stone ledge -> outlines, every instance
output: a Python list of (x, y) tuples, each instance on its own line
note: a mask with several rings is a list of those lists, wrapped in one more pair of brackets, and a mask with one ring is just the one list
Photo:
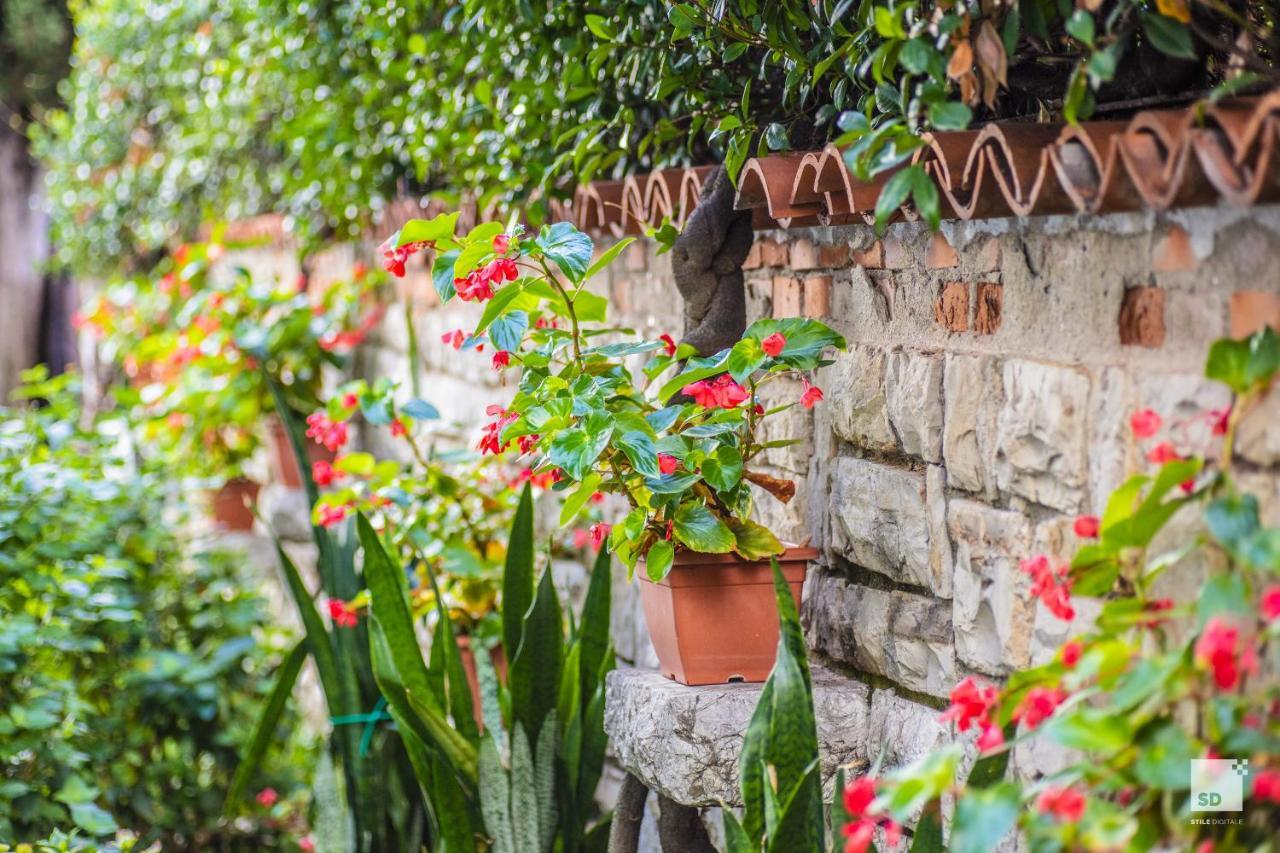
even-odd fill
[[(731, 684), (696, 687), (680, 685), (651, 670), (620, 669), (608, 674), (605, 725), (619, 763), (655, 790), (680, 803), (693, 806), (740, 805), (738, 762), (743, 738), (763, 684)], [(866, 759), (866, 733), (869, 721), (870, 689), (865, 685), (814, 666), (812, 671), (824, 786), (829, 794), (837, 766)]]

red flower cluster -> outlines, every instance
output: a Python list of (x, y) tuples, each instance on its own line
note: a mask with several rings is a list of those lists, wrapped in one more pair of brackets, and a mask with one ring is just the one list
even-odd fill
[(659, 453), (657, 457), (658, 466), (661, 474), (669, 474), (673, 473), (677, 470), (679, 463), (676, 457), (669, 454)]
[(425, 242), (410, 243), (400, 247), (394, 246), (392, 242), (396, 235), (392, 235), (378, 247), (383, 256), (383, 268), (397, 277), (403, 277), (405, 273), (405, 265), (409, 257), (427, 246)]
[(1100, 532), (1100, 520), (1098, 516), (1090, 515), (1081, 515), (1076, 518), (1074, 522), (1073, 528), (1076, 535), (1082, 538), (1097, 538)]
[(1212, 670), (1215, 683), (1220, 689), (1229, 690), (1235, 688), (1240, 681), (1242, 674), (1257, 671), (1257, 654), (1248, 638), (1242, 638), (1239, 629), (1229, 624), (1218, 616), (1209, 620), (1195, 646), (1196, 661)]
[(733, 408), (750, 398), (750, 394), (728, 374), (723, 374), (712, 380), (701, 380), (684, 386), (682, 393), (693, 398), (698, 405), (707, 408)]
[(811, 385), (807, 378), (802, 378), (803, 390), (800, 400), (801, 405), (807, 409), (812, 409), (814, 405), (824, 399), (824, 395), (821, 389), (816, 386)]
[(998, 690), (991, 684), (981, 684), (972, 677), (966, 677), (955, 686), (950, 694), (951, 704), (939, 719), (945, 721), (955, 720), (957, 731), (964, 732), (976, 725), (981, 731), (977, 743), (980, 750), (984, 752), (997, 748), (1004, 743), (1003, 732), (995, 720), (994, 713), (998, 699)]
[(1028, 730), (1034, 729), (1051, 716), (1059, 705), (1067, 698), (1067, 694), (1060, 689), (1037, 686), (1030, 689), (1012, 715), (1012, 719), (1021, 723)]
[(761, 346), (764, 352), (771, 357), (776, 357), (781, 354), (786, 345), (787, 341), (785, 337), (780, 333), (775, 332), (763, 339)]
[(500, 257), (471, 272), (464, 278), (455, 278), (454, 285), (459, 297), (465, 301), (485, 301), (493, 297), (495, 286), (499, 286), (505, 281), (514, 281), (519, 275), (515, 259)]
[(1064, 645), (1060, 651), (1062, 662), (1069, 669), (1073, 669), (1078, 663), (1084, 651), (1083, 645), (1081, 642), (1073, 640)]
[(385, 306), (381, 306), (367, 315), (357, 329), (345, 331), (323, 337), (318, 342), (318, 346), (327, 351), (346, 351), (352, 349), (362, 343), (369, 333), (381, 320), (385, 313)]
[(511, 236), (507, 234), (503, 233), (494, 236), (492, 243), (492, 247), (494, 252), (500, 255), (504, 255), (509, 250), (511, 242)]
[(442, 342), (456, 350), (460, 350), (467, 337), (466, 333), (460, 329), (444, 333), (441, 337)]
[(336, 627), (349, 628), (355, 627), (358, 622), (359, 611), (348, 602), (338, 599), (328, 599), (328, 609), (330, 617)]
[(611, 531), (611, 525), (603, 522), (599, 522), (591, 526), (590, 531), (590, 536), (592, 547), (597, 550), (600, 549), (604, 541), (609, 535)]
[(345, 520), (351, 509), (349, 505), (327, 505), (320, 508), (319, 513), (319, 523), (321, 527), (329, 528), (335, 526)]
[(1280, 618), (1280, 585), (1272, 585), (1263, 592), (1260, 603), (1260, 611), (1263, 617), (1268, 621), (1275, 621)]
[(1280, 805), (1280, 769), (1261, 769), (1254, 775), (1252, 798), (1256, 800), (1265, 800)]
[(331, 463), (325, 460), (317, 460), (312, 463), (312, 477), (316, 485), (323, 487), (328, 486), (343, 476), (342, 472), (335, 469)]
[(492, 360), (493, 369), (500, 370), (505, 368), (510, 365), (511, 357), (511, 352), (504, 350), (500, 350), (494, 353)]
[(659, 340), (663, 342), (665, 351), (668, 356), (674, 356), (678, 349), (677, 345), (670, 334), (663, 334), (659, 336)]
[(1077, 822), (1082, 818), (1086, 803), (1085, 797), (1077, 790), (1071, 787), (1060, 787), (1052, 786), (1047, 788), (1041, 793), (1036, 802), (1036, 809), (1043, 814), (1052, 815), (1060, 821), (1069, 822)]
[(401, 419), (397, 418), (392, 420), (389, 426), (389, 430), (392, 437), (399, 438), (405, 437), (408, 432), (406, 424)]
[(349, 437), (347, 422), (335, 422), (329, 419), (324, 412), (316, 412), (306, 418), (307, 425), (306, 436), (313, 439), (316, 443), (321, 444), (331, 451), (336, 451), (347, 443)]
[(1060, 561), (1055, 567), (1046, 555), (1038, 555), (1020, 562), (1020, 569), (1033, 577), (1033, 584), (1030, 591), (1033, 596), (1041, 600), (1053, 615), (1065, 621), (1069, 621), (1075, 618), (1075, 612), (1070, 603), (1070, 591), (1071, 583), (1068, 576), (1070, 569), (1068, 564)]
[(1154, 436), (1160, 429), (1162, 425), (1162, 417), (1152, 409), (1148, 408), (1134, 412), (1130, 419), (1130, 426), (1135, 438), (1144, 439)]
[(875, 790), (876, 782), (872, 777), (864, 776), (848, 781), (843, 792), (843, 802), (846, 813), (852, 818), (842, 827), (845, 838), (844, 853), (864, 853), (871, 845), (876, 825), (884, 829), (886, 847), (895, 849), (901, 835), (901, 827), (888, 816), (876, 815), (871, 808), (876, 796)]
[(518, 488), (528, 481), (534, 487), (545, 491), (552, 487), (557, 480), (558, 469), (550, 469), (536, 474), (532, 468), (525, 467), (510, 484), (512, 488)]
[(266, 787), (259, 791), (255, 798), (258, 803), (264, 807), (269, 808), (279, 801), (279, 796), (275, 789), (270, 787)]
[(486, 415), (498, 419), (484, 427), (477, 449), (482, 453), (497, 454), (504, 450), (509, 444), (500, 442), (499, 435), (502, 429), (519, 418), (519, 413), (505, 411), (503, 407), (495, 404), (486, 408)]
[(1146, 459), (1153, 464), (1163, 464), (1181, 459), (1182, 457), (1171, 442), (1161, 442), (1147, 452)]

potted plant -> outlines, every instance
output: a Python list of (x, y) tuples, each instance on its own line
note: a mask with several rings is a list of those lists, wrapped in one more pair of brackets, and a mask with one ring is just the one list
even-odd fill
[[(515, 447), (535, 474), (550, 476), (564, 499), (559, 522), (569, 526), (597, 494), (617, 494), (630, 508), (616, 524), (594, 524), (591, 537), (598, 544), (606, 539), (631, 573), (640, 565), (646, 616), (664, 674), (688, 684), (764, 679), (773, 663), (777, 641), (777, 616), (768, 558), (777, 555), (797, 598), (811, 549), (788, 547), (750, 516), (755, 486), (788, 501), (796, 487), (757, 470), (763, 450), (786, 442), (764, 442), (760, 436), (760, 423), (799, 403), (810, 408), (822, 395), (807, 379), (829, 347), (844, 347), (843, 338), (820, 322), (801, 318), (757, 321), (731, 348), (701, 359), (666, 335), (654, 342), (606, 325), (607, 300), (586, 288), (587, 280), (614, 259), (630, 240), (616, 244), (595, 258), (592, 240), (568, 223), (557, 223), (525, 238), (517, 228), (486, 222), (459, 237), (456, 213), (409, 222), (383, 246), (387, 269), (398, 275), (409, 255), (427, 248), (433, 250), (433, 278), (443, 300), (456, 297), (484, 304), (476, 329), (451, 332), (445, 340), (460, 350), (490, 348), (494, 369), (521, 368), (516, 396), (508, 406), (491, 405), (478, 450), (491, 455)], [(765, 410), (758, 395), (765, 385), (787, 375), (800, 375), (804, 390), (799, 401)]]

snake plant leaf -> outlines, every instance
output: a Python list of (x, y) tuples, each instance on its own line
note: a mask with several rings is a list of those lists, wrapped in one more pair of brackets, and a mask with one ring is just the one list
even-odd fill
[(535, 786), (533, 758), (528, 739), (523, 728), (517, 726), (512, 734), (511, 769), (511, 809), (513, 832), (516, 848), (520, 853), (540, 851), (540, 841), (538, 799)]
[(481, 741), (478, 758), (479, 796), (481, 811), (487, 832), (491, 840), (493, 853), (516, 853), (515, 839), (513, 834), (511, 811), (511, 782), (506, 768), (502, 765), (498, 746), (493, 738), (486, 735)]
[(307, 640), (301, 640), (289, 651), (280, 667), (270, 695), (259, 716), (249, 743), (236, 770), (226, 796), (224, 810), (229, 813), (242, 796), (250, 780), (254, 777), (263, 758), (275, 739), (277, 727), (302, 665), (308, 653)]
[(564, 639), (560, 606), (550, 571), (545, 571), (539, 583), (535, 599), (525, 618), (521, 642), (511, 666), (510, 683), (514, 727), (522, 727), (527, 737), (535, 740), (541, 731), (543, 722), (556, 705), (561, 672)]
[(521, 494), (513, 521), (509, 538), (502, 585), (502, 622), (504, 647), (508, 655), (513, 655), (520, 648), (524, 618), (534, 599), (534, 519), (531, 486), (527, 482)]

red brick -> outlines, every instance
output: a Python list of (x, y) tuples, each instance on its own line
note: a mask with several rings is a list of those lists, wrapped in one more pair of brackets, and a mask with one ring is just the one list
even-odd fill
[(743, 264), (743, 268), (748, 270), (761, 268), (763, 264), (760, 245), (759, 243), (753, 243)]
[(1194, 271), (1198, 265), (1187, 232), (1179, 226), (1173, 225), (1155, 245), (1152, 252), (1152, 270), (1158, 272), (1175, 272)]
[(800, 279), (790, 276), (775, 276), (772, 280), (772, 291), (773, 317), (777, 318), (794, 317), (800, 316), (802, 312), (802, 289)]
[(766, 239), (758, 242), (762, 265), (768, 267), (787, 267), (789, 258), (789, 250), (786, 244)]
[(1280, 331), (1280, 294), (1257, 291), (1242, 291), (1232, 294), (1230, 301), (1230, 335), (1235, 338), (1246, 338), (1268, 325)]
[(880, 269), (884, 267), (884, 250), (881, 241), (877, 241), (865, 250), (852, 252), (852, 257), (853, 263), (857, 266), (868, 269)]
[(963, 332), (968, 329), (969, 307), (969, 288), (967, 283), (961, 282), (948, 282), (943, 285), (940, 295), (935, 304), (935, 316), (938, 322), (952, 332)]
[(831, 276), (809, 276), (804, 281), (804, 315), (810, 318), (819, 319), (830, 315), (831, 292), (833, 280)]
[(1119, 336), (1122, 345), (1139, 346), (1154, 348), (1161, 347), (1165, 339), (1165, 328), (1164, 317), (1165, 295), (1163, 289), (1156, 287), (1134, 287), (1126, 290), (1123, 297), (1119, 318)]
[(806, 239), (800, 239), (792, 244), (790, 250), (790, 264), (793, 269), (798, 270), (827, 269), (844, 267), (850, 262), (849, 250), (847, 244), (818, 244)]
[(935, 232), (932, 238), (926, 258), (926, 266), (930, 269), (937, 269), (950, 268), (958, 266), (958, 258), (954, 249), (941, 232)]
[(985, 335), (994, 334), (1000, 327), (1002, 316), (1002, 285), (998, 283), (983, 282), (977, 285), (977, 306), (974, 321), (974, 329), (976, 333)]

